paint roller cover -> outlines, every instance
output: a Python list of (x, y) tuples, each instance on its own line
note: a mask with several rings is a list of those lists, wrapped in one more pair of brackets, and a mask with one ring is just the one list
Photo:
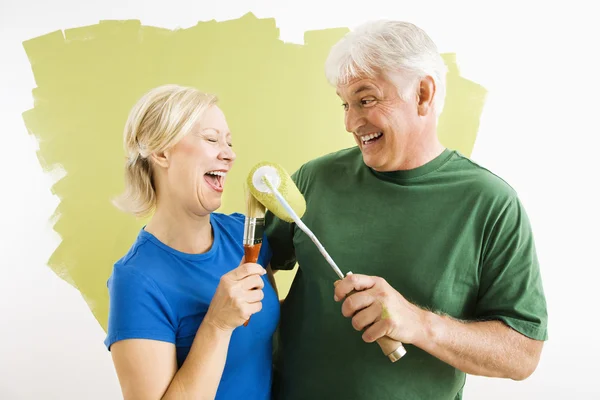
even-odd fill
[(262, 181), (262, 177), (266, 174), (279, 192), (298, 216), (300, 218), (304, 215), (306, 208), (306, 203), (303, 196), (285, 169), (279, 165), (271, 162), (260, 162), (253, 167), (248, 174), (247, 183), (250, 190), (257, 200), (265, 206), (268, 210), (281, 219), (290, 223), (294, 221), (291, 216), (280, 203), (275, 196)]

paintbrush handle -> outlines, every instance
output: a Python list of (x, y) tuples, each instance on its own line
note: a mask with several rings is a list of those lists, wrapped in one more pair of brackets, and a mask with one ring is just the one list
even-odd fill
[(247, 263), (257, 263), (260, 252), (262, 243), (257, 243), (259, 244), (249, 245), (244, 245), (244, 262)]
[[(244, 247), (244, 261), (247, 263), (256, 263), (258, 260), (259, 255), (262, 243), (257, 243), (259, 244), (249, 245), (245, 244)], [(249, 318), (243, 325), (244, 327), (248, 325), (248, 324), (250, 320)]]

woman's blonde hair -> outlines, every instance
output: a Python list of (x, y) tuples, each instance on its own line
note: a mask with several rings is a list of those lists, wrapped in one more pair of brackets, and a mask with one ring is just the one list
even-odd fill
[(124, 130), (124, 146), (127, 156), (125, 167), (125, 191), (119, 196), (113, 200), (113, 204), (121, 210), (140, 217), (150, 214), (156, 206), (156, 193), (153, 176), (153, 167), (149, 157), (152, 153), (165, 151), (174, 145), (191, 131), (194, 125), (209, 107), (217, 103), (217, 96), (210, 94), (204, 93), (194, 88), (175, 85), (166, 85), (154, 88), (145, 94), (134, 106), (130, 112)]

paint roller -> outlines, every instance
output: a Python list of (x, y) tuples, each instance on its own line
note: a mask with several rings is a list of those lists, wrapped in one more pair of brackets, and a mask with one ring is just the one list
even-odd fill
[[(306, 201), (289, 175), (280, 165), (270, 162), (260, 162), (250, 170), (246, 183), (252, 195), (267, 209), (281, 219), (287, 222), (294, 222), (313, 242), (340, 279), (344, 279), (344, 275), (315, 235), (300, 219), (306, 210)], [(402, 343), (386, 336), (376, 340), (382, 351), (393, 363), (405, 355), (406, 351)], [(357, 292), (352, 291), (349, 295)], [(348, 271), (348, 275), (353, 273)]]

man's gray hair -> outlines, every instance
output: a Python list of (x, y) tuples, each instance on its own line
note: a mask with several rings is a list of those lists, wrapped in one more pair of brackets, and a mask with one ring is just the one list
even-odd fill
[(398, 21), (381, 20), (364, 23), (348, 33), (336, 44), (332, 48), (325, 64), (325, 71), (327, 79), (333, 86), (346, 83), (355, 78), (363, 76), (373, 78), (382, 73), (396, 84), (400, 96), (405, 99), (416, 94), (418, 81), (426, 76), (431, 76), (435, 82), (436, 90), (433, 101), (433, 106), (438, 117), (441, 113), (444, 105), (447, 68), (432, 39), (421, 29), (410, 23)]

